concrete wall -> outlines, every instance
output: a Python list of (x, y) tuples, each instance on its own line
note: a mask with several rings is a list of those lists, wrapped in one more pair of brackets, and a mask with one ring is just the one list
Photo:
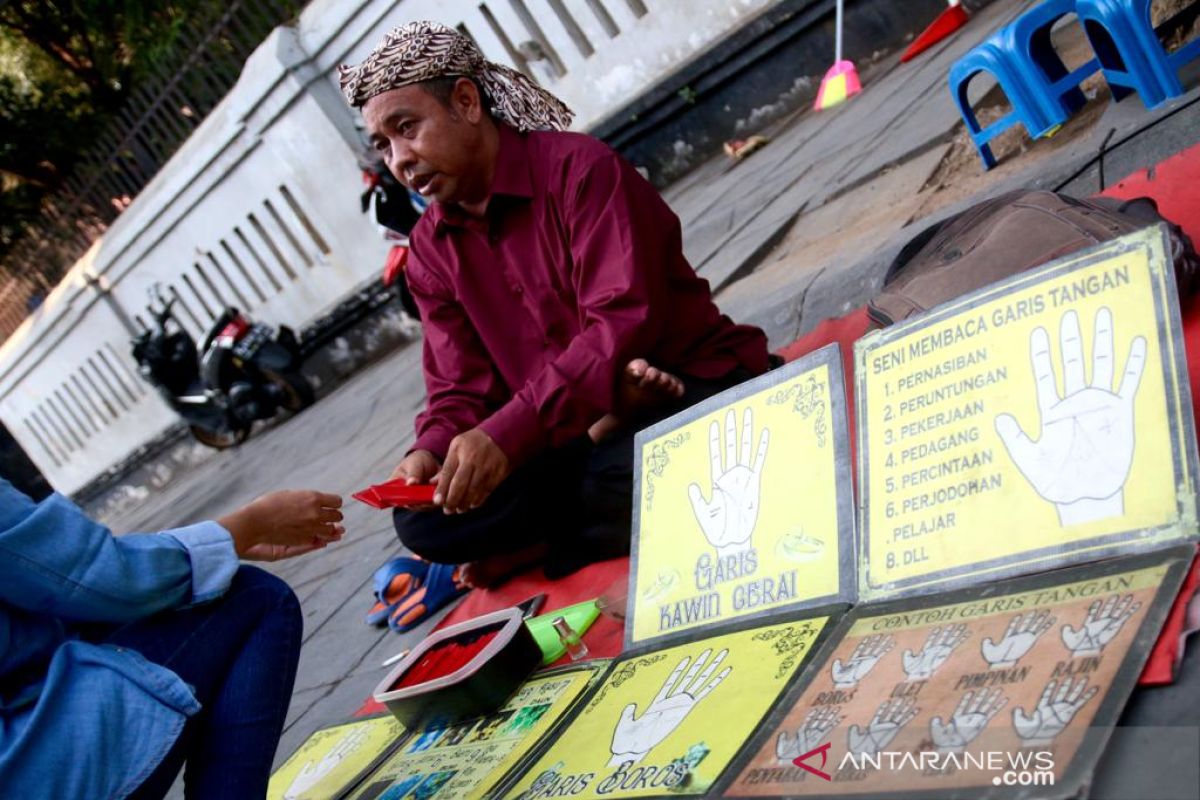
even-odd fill
[(197, 340), (227, 303), (263, 321), (300, 326), (380, 270), (387, 246), (359, 211), (358, 140), (350, 115), (325, 77), (314, 73), (293, 28), (280, 28), (252, 55), (237, 86), (179, 152), (0, 353), (0, 418), (58, 491), (74, 492), (179, 421), (154, 391), (137, 376), (128, 343), (140, 320), (150, 322), (144, 311), (149, 286), (160, 282), (168, 296), (178, 296), (177, 317)]
[[(575, 129), (586, 130), (771, 5), (777, 0), (483, 0), (393, 0), (353, 4), (338, 0), (313, 0), (300, 19), (300, 41), (331, 80), (336, 63), (360, 61), (388, 30), (407, 21), (430, 18), (470, 34), (490, 60), (525, 68), (576, 111)], [(546, 59), (520, 61), (531, 51), (543, 53)]]
[(389, 29), (410, 19), (431, 18), (468, 32), (491, 59), (530, 70), (577, 111), (577, 129), (590, 127), (770, 4), (774, 0), (443, 0), (313, 0), (295, 24), (277, 29), (251, 56), (236, 87), (28, 321), (0, 350), (0, 418), (58, 491), (73, 493), (178, 423), (178, 418), (137, 375), (128, 342), (144, 321), (148, 286), (158, 283), (177, 300), (177, 317), (197, 340), (226, 303), (262, 321), (298, 327), (318, 316), (381, 269), (387, 247), (359, 208), (358, 154), (361, 143), (358, 115), (346, 107), (336, 87), (335, 65), (360, 60)]

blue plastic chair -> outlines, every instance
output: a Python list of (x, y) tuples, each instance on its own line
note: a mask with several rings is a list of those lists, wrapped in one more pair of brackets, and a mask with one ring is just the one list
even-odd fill
[[(1056, 124), (1048, 119), (1012, 65), (1012, 60), (1002, 49), (989, 40), (976, 47), (956, 62), (949, 74), (950, 88), (974, 144), (981, 157), (985, 170), (995, 167), (996, 161), (988, 142), (1015, 124), (1021, 123), (1031, 137), (1036, 138), (1053, 129)], [(968, 98), (968, 84), (980, 72), (988, 72), (995, 78), (1008, 100), (1013, 110), (984, 128), (978, 120)]]
[[(1076, 0), (1047, 0), (1030, 9), (962, 57), (950, 71), (949, 86), (986, 169), (996, 165), (988, 141), (1018, 122), (1024, 125), (1030, 137), (1037, 139), (1053, 131), (1087, 102), (1078, 84), (1100, 68), (1095, 57), (1074, 70), (1068, 70), (1051, 44), (1051, 31), (1058, 20), (1075, 11)], [(1013, 111), (983, 129), (972, 111), (967, 95), (968, 84), (975, 75), (986, 71), (994, 76), (1011, 104)]]
[(1076, 12), (1076, 0), (1045, 0), (1025, 12), (1007, 27), (1009, 47), (1018, 54), (1022, 77), (1028, 82), (1035, 97), (1042, 104), (1049, 118), (1060, 124), (1085, 105), (1087, 99), (1079, 87), (1083, 80), (1100, 70), (1100, 62), (1093, 57), (1070, 72), (1055, 51), (1051, 38), (1053, 28), (1063, 17)]
[(1184, 93), (1178, 74), (1179, 68), (1200, 57), (1200, 37), (1170, 54), (1165, 53), (1151, 23), (1151, 0), (1077, 0), (1077, 13), (1098, 56), (1107, 81), (1113, 88), (1114, 99), (1119, 98), (1135, 90), (1148, 108), (1154, 108)]

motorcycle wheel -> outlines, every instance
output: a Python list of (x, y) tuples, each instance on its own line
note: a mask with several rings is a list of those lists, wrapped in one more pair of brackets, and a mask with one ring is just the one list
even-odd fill
[(251, 427), (247, 426), (224, 432), (215, 431), (192, 424), (189, 429), (194, 438), (202, 444), (215, 449), (221, 450), (236, 446), (244, 442), (249, 434)]
[(289, 411), (296, 413), (312, 405), (315, 401), (315, 392), (311, 383), (302, 373), (296, 372), (277, 373), (269, 371), (268, 378), (280, 389), (282, 396), (281, 406)]

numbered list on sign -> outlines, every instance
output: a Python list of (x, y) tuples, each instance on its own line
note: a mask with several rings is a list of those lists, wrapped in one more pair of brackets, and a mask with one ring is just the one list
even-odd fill
[(958, 511), (964, 500), (1003, 489), (1004, 475), (991, 431), (996, 410), (989, 407), (989, 399), (1009, 378), (1009, 367), (990, 356), (987, 318), (980, 316), (954, 321), (877, 349), (869, 355), (866, 366), (869, 466), (869, 543), (872, 574), (882, 581), (897, 580), (935, 568), (942, 540), (962, 534), (963, 515)]

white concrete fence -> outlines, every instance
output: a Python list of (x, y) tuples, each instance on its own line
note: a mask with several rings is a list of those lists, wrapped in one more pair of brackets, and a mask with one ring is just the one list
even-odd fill
[(278, 28), (250, 57), (236, 86), (161, 172), (0, 351), (0, 418), (58, 491), (75, 492), (180, 421), (138, 376), (130, 352), (130, 338), (144, 322), (148, 286), (158, 282), (176, 302), (177, 318), (198, 340), (224, 305), (231, 304), (263, 321), (300, 328), (381, 270), (387, 247), (359, 208), (360, 178), (356, 164), (363, 142), (356, 114), (346, 107), (336, 87), (335, 65), (360, 60), (388, 29), (411, 19), (435, 19), (470, 34), (490, 59), (527, 70), (576, 109), (578, 129), (586, 129), (632, 99), (770, 4), (773, 0), (395, 0), (349, 2), (313, 0), (294, 25)]

